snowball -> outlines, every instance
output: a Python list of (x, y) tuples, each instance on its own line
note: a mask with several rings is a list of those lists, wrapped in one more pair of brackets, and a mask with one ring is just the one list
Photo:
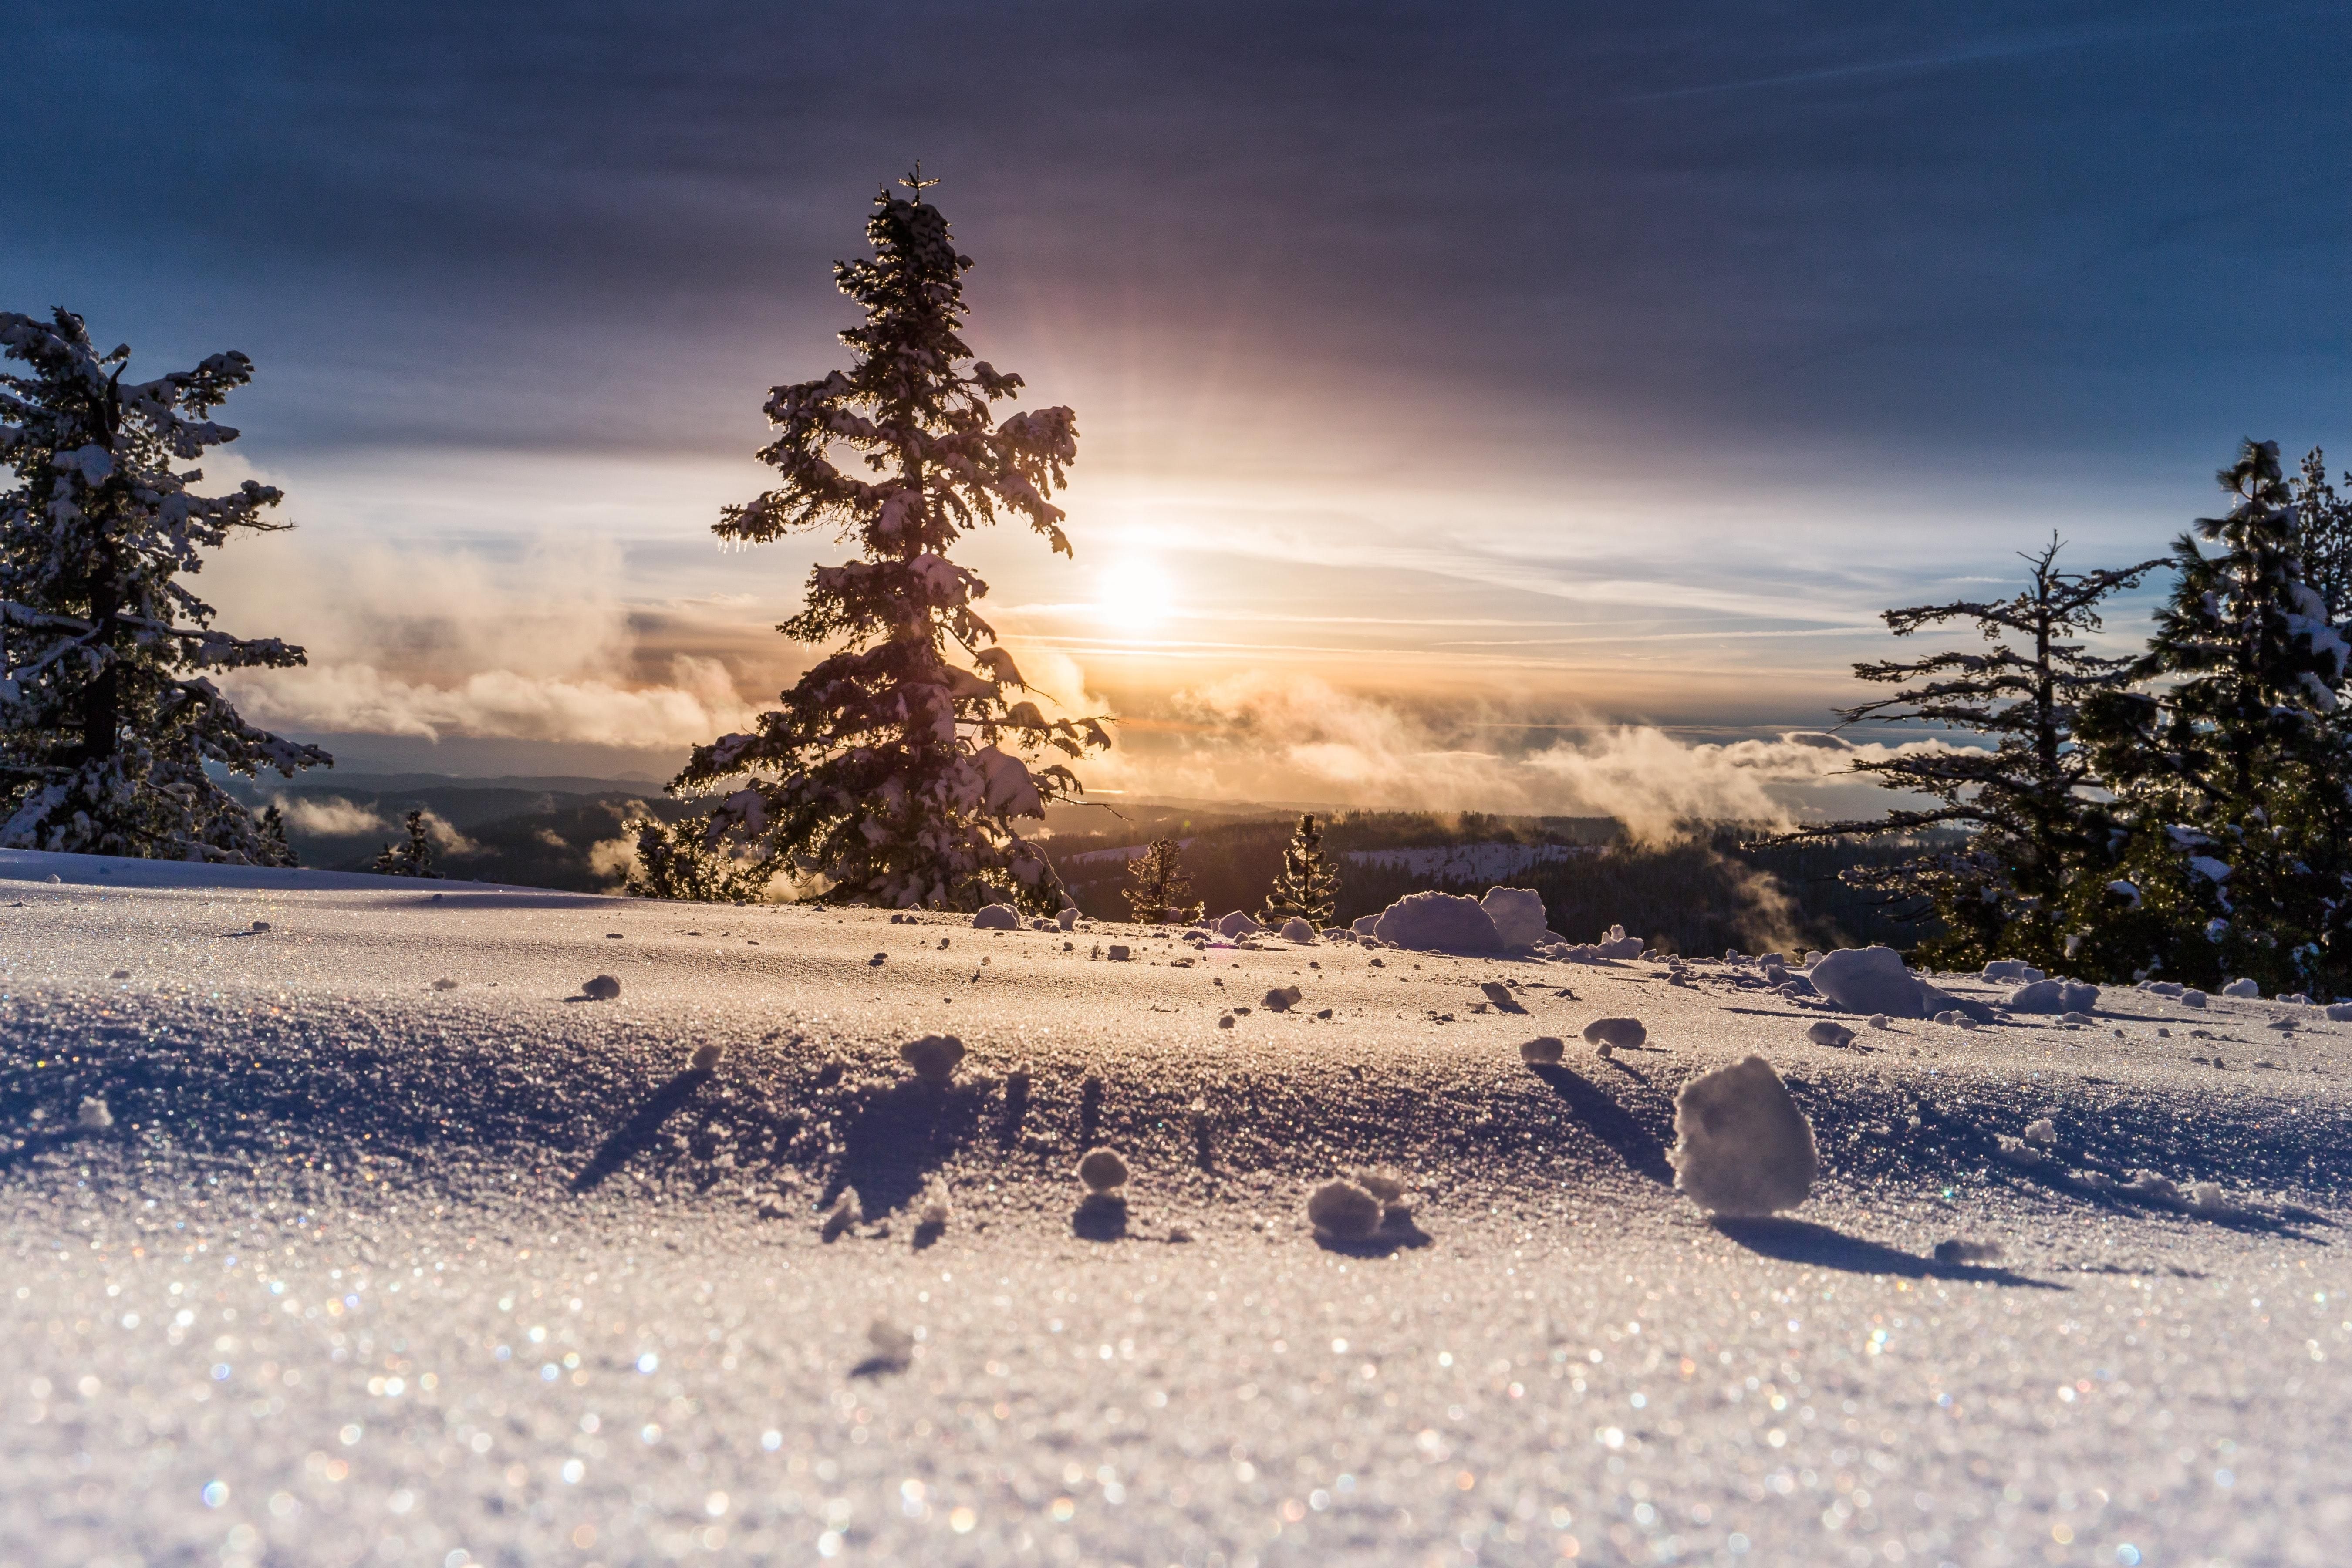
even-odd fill
[(1627, 935), (1622, 924), (1612, 924), (1601, 942), (1592, 945), (1591, 951), (1601, 960), (1632, 959), (1640, 957), (1645, 945), (1640, 938)]
[(1286, 1012), (1302, 1001), (1302, 993), (1297, 986), (1269, 989), (1263, 997), (1263, 1005), (1270, 1011), (1280, 1013)]
[(1115, 1151), (1107, 1147), (1098, 1147), (1087, 1152), (1077, 1164), (1076, 1173), (1080, 1182), (1093, 1194), (1106, 1194), (1123, 1187), (1129, 1180), (1129, 1170), (1124, 1159)]
[(2179, 1191), (2171, 1180), (2155, 1172), (2143, 1170), (2137, 1173), (2131, 1180), (2122, 1184), (2118, 1190), (2127, 1194), (2166, 1202), (2179, 1202)]
[(2250, 999), (2258, 998), (2261, 994), (2258, 983), (2250, 978), (2241, 978), (2226, 984), (2221, 993), (2227, 997)]
[(707, 1043), (696, 1048), (692, 1054), (690, 1064), (692, 1070), (708, 1072), (716, 1070), (723, 1058), (724, 1047), (716, 1043)]
[(1508, 986), (1497, 980), (1481, 983), (1480, 990), (1486, 999), (1497, 1007), (1507, 1011), (1518, 1008), (1518, 1004)]
[(2100, 990), (2095, 985), (2058, 979), (2043, 979), (2023, 985), (2011, 994), (2006, 1005), (2011, 1011), (2036, 1014), (2088, 1013), (2096, 1005)]
[(1564, 1044), (1559, 1037), (1547, 1036), (1536, 1037), (1524, 1042), (1517, 1047), (1523, 1062), (1534, 1065), (1558, 1065), (1564, 1058)]
[(1380, 1228), (1383, 1216), (1383, 1205), (1380, 1199), (1364, 1188), (1344, 1179), (1333, 1179), (1313, 1190), (1306, 1208), (1310, 1224), (1318, 1234), (1340, 1240), (1360, 1240), (1370, 1237)]
[(1890, 1018), (1884, 1013), (1871, 1015), (1866, 1023), (1872, 1028), (1884, 1030), (1891, 1027)]
[(2177, 999), (2184, 996), (2186, 988), (2179, 983), (2148, 981), (2144, 982), (2141, 988), (2152, 994)]
[(1079, 916), (1079, 910), (1073, 905), (1060, 910), (1055, 918), (1056, 925), (1066, 932), (1073, 930)]
[[(431, 988), (437, 992), (444, 992), (457, 989), (459, 983), (451, 978), (444, 977), (436, 980)], [(127, 971), (117, 975), (122, 978)]]
[(2329, 1021), (2340, 1022), (2352, 1021), (2352, 1003), (2336, 1003), (2328, 1005), (2326, 1010), (2326, 1016)]
[(77, 1113), (76, 1123), (79, 1128), (89, 1131), (100, 1131), (110, 1129), (114, 1124), (114, 1119), (107, 1102), (100, 1097), (85, 1097), (80, 1100)]
[(1590, 1022), (1581, 1032), (1587, 1043), (1612, 1048), (1634, 1048), (1646, 1043), (1646, 1029), (1640, 1020), (1631, 1017), (1601, 1017)]
[(1669, 1157), (1676, 1172), (1676, 1187), (1699, 1205), (1713, 1213), (1739, 1215), (1765, 1215), (1796, 1206), (1805, 1200), (1819, 1166), (1811, 1129), (1775, 1071), (1761, 1058), (1753, 1057), (1689, 1081), (1676, 1097), (1676, 1143)]
[(1547, 917), (1541, 895), (1532, 889), (1497, 886), (1490, 889), (1480, 901), (1480, 907), (1489, 919), (1506, 947), (1530, 948), (1544, 942), (1548, 934)]
[(899, 1049), (900, 1058), (912, 1068), (919, 1079), (933, 1085), (943, 1085), (950, 1081), (966, 1051), (960, 1039), (952, 1036), (929, 1035), (906, 1043)]
[(1224, 1029), (1229, 1029), (1235, 1026), (1235, 1016), (1228, 1011), (1220, 1016), (1217, 1027)]
[(2021, 960), (2009, 959), (1996, 959), (1986, 963), (1981, 972), (1981, 978), (1990, 982), (2029, 984), (2045, 979), (2043, 973)]
[(56, 873), (51, 873), (46, 879), (46, 882), (49, 884), (62, 884), (62, 877)]
[(268, 932), (272, 929), (270, 921), (261, 920), (255, 920), (250, 924), (250, 930), (256, 932)]
[(1863, 1014), (1880, 1013), (1891, 1017), (1919, 1018), (1927, 1012), (1918, 981), (1910, 973), (1898, 952), (1880, 945), (1859, 949), (1842, 949), (1825, 953), (1810, 972), (1810, 981), (1820, 993), (1843, 1010)]
[(1807, 1039), (1815, 1045), (1831, 1047), (1843, 1047), (1851, 1044), (1854, 1037), (1853, 1031), (1829, 1020), (1820, 1020), (1810, 1026), (1807, 1031)]
[(1012, 906), (1001, 903), (985, 906), (973, 916), (971, 925), (975, 930), (1018, 930), (1022, 924), (1021, 917)]
[(1110, 962), (1127, 962), (1131, 960), (1131, 949), (1128, 944), (1113, 943), (1108, 946), (1106, 956)]
[(918, 1230), (934, 1235), (945, 1230), (951, 1218), (951, 1204), (947, 1186), (935, 1175), (927, 1182), (918, 1209)]
[(621, 992), (621, 985), (616, 978), (607, 974), (599, 974), (583, 983), (581, 988), (582, 994), (589, 999), (600, 1001), (616, 999)]
[(2179, 998), (2183, 1005), (2201, 1009), (2207, 1007), (2208, 998), (2201, 990), (2189, 989), (2182, 992)]
[(1504, 944), (1490, 917), (1476, 900), (1462, 896), (1433, 891), (1412, 893), (1391, 904), (1377, 920), (1372, 933), (1384, 942), (1406, 948), (1452, 952), (1495, 952)]
[(1255, 920), (1240, 910), (1233, 910), (1213, 922), (1211, 929), (1229, 939), (1259, 932), (1262, 929)]
[(1312, 923), (1301, 918), (1294, 916), (1287, 919), (1283, 922), (1278, 933), (1284, 940), (1302, 943), (1309, 943), (1318, 940), (1318, 933)]
[(2094, 1016), (2085, 1012), (2071, 1010), (2061, 1015), (2060, 1021), (2064, 1024), (2080, 1026), (2092, 1024), (2096, 1021)]
[(2023, 1137), (2026, 1142), (2047, 1146), (2056, 1144), (2057, 1134), (2053, 1121), (2044, 1116), (2031, 1122), (2025, 1128)]

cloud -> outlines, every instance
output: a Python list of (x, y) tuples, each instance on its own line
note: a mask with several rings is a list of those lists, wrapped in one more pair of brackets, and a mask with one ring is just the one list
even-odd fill
[(238, 675), (221, 682), (249, 719), (265, 725), (297, 729), (373, 732), (436, 740), (445, 735), (486, 736), (653, 748), (693, 745), (749, 723), (754, 710), (740, 699), (726, 668), (719, 661), (677, 655), (671, 659), (671, 679), (665, 684), (630, 685), (607, 675), (558, 676), (493, 668), (445, 686), (407, 679), (367, 662), (334, 663), (280, 672)]
[(290, 830), (315, 837), (355, 837), (389, 831), (393, 825), (374, 808), (360, 805), (341, 796), (286, 793), (271, 797)]
[(1668, 840), (1695, 819), (1790, 826), (1820, 788), (1849, 773), (1853, 762), (1943, 744), (1939, 742), (1855, 745), (1838, 736), (1801, 731), (1723, 743), (1686, 742), (1652, 725), (1594, 726), (1578, 737), (1514, 752), (1475, 739), (1497, 732), (1479, 712), (1427, 713), (1341, 691), (1319, 680), (1246, 675), (1178, 694), (1171, 721), (1127, 725), (1121, 748), (1080, 770), (1090, 784), (1139, 793), (1209, 797), (1305, 800), (1387, 809), (1476, 810), (1509, 814), (1612, 816), (1639, 839)]

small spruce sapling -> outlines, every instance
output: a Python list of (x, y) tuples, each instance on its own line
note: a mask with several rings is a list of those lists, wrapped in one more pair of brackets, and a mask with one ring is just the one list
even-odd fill
[(1129, 864), (1129, 885), (1124, 893), (1132, 919), (1139, 923), (1186, 922), (1201, 919), (1206, 906), (1193, 897), (1193, 890), (1181, 867), (1180, 847), (1172, 840), (1162, 837), (1154, 840), (1143, 854)]
[(17, 480), (0, 501), (0, 847), (234, 864), (292, 865), (291, 850), (216, 782), (211, 768), (249, 778), (267, 766), (287, 776), (332, 761), (318, 748), (287, 741), (246, 723), (208, 673), (303, 665), (304, 651), (272, 638), (239, 639), (212, 626), (215, 612), (186, 583), (235, 533), (282, 531), (266, 514), (281, 492), (248, 479), (225, 495), (197, 494), (202, 470), (187, 465), (239, 434), (208, 416), (253, 374), (246, 355), (229, 352), (145, 382), (126, 381), (130, 349), (96, 352), (81, 318), (59, 308), (49, 320), (0, 312), (0, 351), (24, 369), (0, 375), (0, 457)]
[(1338, 910), (1339, 873), (1322, 849), (1322, 832), (1313, 814), (1305, 814), (1284, 851), (1282, 864), (1265, 900), (1258, 921), (1267, 927), (1278, 927), (1286, 918), (1301, 918), (1318, 927), (1328, 925)]
[[(670, 788), (675, 795), (719, 796), (706, 816), (709, 845), (753, 847), (763, 868), (814, 884), (825, 900), (969, 910), (1003, 900), (1039, 916), (1058, 910), (1066, 897), (1047, 857), (1017, 826), (1081, 788), (1063, 763), (1038, 763), (1041, 752), (1076, 758), (1110, 742), (1097, 719), (1046, 719), (992, 628), (974, 608), (987, 585), (946, 553), (971, 529), (1005, 518), (1024, 523), (1061, 553), (1072, 553), (1060, 510), (1047, 500), (1076, 457), (1076, 416), (1060, 406), (994, 419), (992, 404), (1017, 395), (1023, 380), (975, 359), (961, 337), (963, 274), (970, 267), (917, 174), (911, 200), (880, 193), (866, 227), (873, 258), (836, 264), (835, 282), (863, 308), (863, 322), (842, 334), (855, 363), (819, 380), (774, 387), (766, 407), (775, 436), (759, 456), (782, 478), (751, 503), (727, 508), (713, 531), (729, 542), (753, 545), (816, 528), (855, 536), (860, 558), (813, 571), (803, 609), (778, 629), (799, 643), (836, 646), (748, 731), (700, 746)], [(843, 449), (856, 454), (866, 475), (835, 463)]]

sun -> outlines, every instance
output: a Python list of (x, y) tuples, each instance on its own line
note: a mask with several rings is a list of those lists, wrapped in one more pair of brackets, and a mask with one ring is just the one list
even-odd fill
[(1154, 560), (1136, 556), (1105, 568), (1097, 582), (1096, 606), (1102, 618), (1115, 628), (1132, 631), (1155, 627), (1166, 620), (1172, 611), (1174, 584), (1163, 566)]

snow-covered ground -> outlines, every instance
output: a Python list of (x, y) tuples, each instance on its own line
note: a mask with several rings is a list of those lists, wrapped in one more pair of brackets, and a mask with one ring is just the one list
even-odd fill
[[(2352, 1514), (2352, 1277), (2344, 1248), (2347, 1026), (2264, 1026), (2312, 1010), (2217, 998), (2207, 1011), (2115, 991), (2095, 1024), (1859, 1026), (1851, 1047), (1810, 1044), (1806, 1006), (1698, 963), (1679, 987), (1656, 965), (1582, 966), (1281, 944), (1206, 952), (1129, 928), (981, 933), (945, 919), (659, 904), (366, 879), (255, 888), (191, 867), (65, 876), (14, 860), (0, 889), (0, 1563), (630, 1563), (682, 1561), (1188, 1564), (1558, 1563), (2249, 1564), (2338, 1563)], [(1670, 1189), (1671, 1100), (1679, 1082), (1754, 1051), (1778, 1065), (1819, 1139), (1823, 1173), (1811, 1203), (1783, 1221), (1711, 1224)], [(1302, 1217), (1311, 1184), (1374, 1162), (1406, 1176), (1418, 1231), (1344, 1251), (1318, 1246)], [(2204, 1215), (2089, 1181), (2143, 1170), (2219, 1184), (2231, 1204)], [(1125, 1209), (1083, 1208), (1071, 1167), (1099, 1141), (1133, 1168)], [(971, 1050), (950, 1086), (915, 1080), (897, 1047), (947, 1032)], [(1649, 1044), (1601, 1059), (1578, 1036), (1598, 1016), (1641, 1017)], [(1536, 1034), (1568, 1041), (1564, 1066), (1530, 1069), (1517, 1047)], [(867, 1215), (826, 1242), (819, 1222), (848, 1193)], [(1997, 1261), (1937, 1262), (1946, 1241), (1998, 1246)], [(2049, 1156), (2002, 1144), (2049, 1117)]]
[(1489, 841), (1432, 847), (1353, 851), (1341, 858), (1349, 864), (1399, 869), (1444, 884), (1489, 884), (1521, 874), (1538, 865), (1561, 863), (1575, 856), (1597, 853), (1591, 847), (1554, 845), (1528, 845)]

